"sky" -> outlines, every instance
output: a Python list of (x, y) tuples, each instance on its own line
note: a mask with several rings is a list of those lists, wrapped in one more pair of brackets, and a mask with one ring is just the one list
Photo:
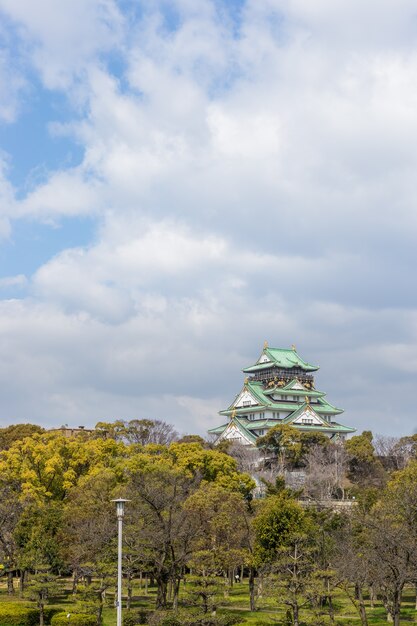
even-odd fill
[(255, 363), (266, 339), (272, 347), (296, 347), (303, 359), (321, 366), (315, 381), (330, 402), (346, 410), (341, 423), (382, 434), (399, 436), (416, 432), (417, 322), (417, 5), (412, 0), (71, 0), (0, 0), (0, 425), (26, 421), (49, 427), (65, 424), (93, 426), (99, 420), (144, 418), (165, 419), (183, 433), (203, 433), (223, 422), (217, 412), (229, 406), (243, 384), (242, 368)]

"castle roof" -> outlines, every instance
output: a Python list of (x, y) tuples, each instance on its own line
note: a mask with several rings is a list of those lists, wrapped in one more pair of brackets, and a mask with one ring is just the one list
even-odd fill
[(290, 349), (276, 348), (270, 348), (265, 346), (258, 360), (255, 364), (244, 369), (243, 372), (248, 373), (252, 373), (273, 367), (277, 367), (283, 369), (299, 368), (306, 372), (317, 371), (319, 367), (308, 363), (299, 356), (295, 348)]

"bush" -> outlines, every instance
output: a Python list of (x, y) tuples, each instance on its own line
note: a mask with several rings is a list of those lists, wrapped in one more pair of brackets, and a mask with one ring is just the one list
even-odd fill
[[(73, 613), (69, 611), (67, 612), (62, 612), (58, 613), (52, 618), (51, 622), (51, 626), (96, 626), (97, 620), (96, 616), (89, 614)], [(68, 613), (70, 613), (70, 618), (67, 617)]]
[(222, 616), (212, 616), (208, 614), (194, 614), (186, 612), (180, 612), (177, 616), (171, 612), (165, 612), (155, 611), (154, 613), (150, 614), (147, 623), (153, 626), (231, 626), (235, 624), (241, 624), (247, 620), (232, 614), (225, 614)]
[(39, 622), (39, 611), (38, 609), (22, 606), (15, 603), (2, 603), (0, 606), (0, 626), (38, 626)]
[(136, 610), (131, 610), (123, 614), (123, 626), (135, 626), (148, 623), (148, 618), (150, 611), (146, 609), (138, 609)]
[(156, 611), (149, 615), (148, 619), (148, 623), (152, 626), (184, 626), (186, 623), (186, 621), (181, 619), (177, 616), (171, 612), (167, 611), (166, 612), (160, 611)]
[[(51, 624), (52, 622), (51, 620), (53, 619), (54, 615), (58, 614), (63, 611), (61, 610), (63, 609), (48, 607), (44, 607), (44, 612), (45, 624)], [(38, 613), (38, 621), (39, 619), (39, 611)]]

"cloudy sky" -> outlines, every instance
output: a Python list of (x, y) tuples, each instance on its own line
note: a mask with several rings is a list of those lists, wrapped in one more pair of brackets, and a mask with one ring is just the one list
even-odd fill
[(243, 381), (241, 369), (255, 361), (266, 338), (271, 346), (290, 347), (293, 342), (304, 359), (321, 366), (316, 385), (328, 393), (329, 401), (346, 409), (342, 422), (379, 433), (401, 435), (417, 430), (417, 295), (416, 291), (417, 179), (417, 12), (415, 0), (58, 0), (0, 0), (0, 424), (27, 420), (45, 425), (92, 425), (103, 419), (146, 417), (166, 419), (183, 432), (201, 432), (220, 423), (217, 413), (230, 403)]

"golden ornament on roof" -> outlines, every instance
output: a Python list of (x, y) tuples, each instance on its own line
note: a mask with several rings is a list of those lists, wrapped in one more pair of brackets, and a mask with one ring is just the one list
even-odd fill
[(268, 342), (266, 339), (264, 342), (264, 349), (268, 348)]
[(296, 351), (296, 347), (295, 344), (292, 344), (292, 350), (295, 351)]

